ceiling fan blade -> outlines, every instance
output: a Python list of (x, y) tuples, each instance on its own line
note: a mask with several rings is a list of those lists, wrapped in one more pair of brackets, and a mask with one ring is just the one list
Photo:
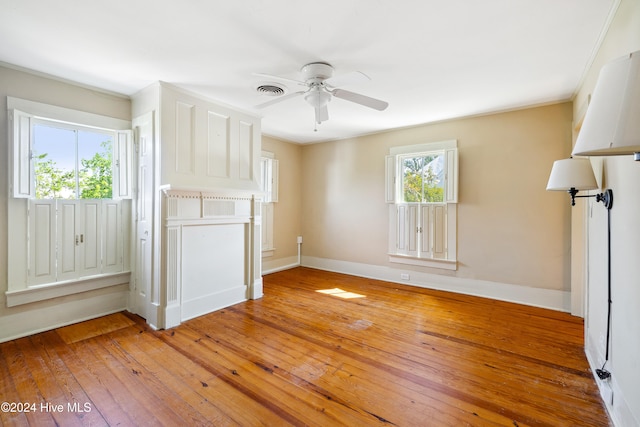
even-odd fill
[(330, 92), (336, 97), (343, 99), (371, 108), (375, 109), (379, 111), (385, 110), (389, 106), (388, 102), (369, 97), (364, 95), (349, 91), (341, 89), (336, 89)]
[(359, 71), (354, 71), (349, 73), (348, 73), (326, 79), (325, 82), (328, 86), (330, 86), (334, 88), (366, 82), (372, 80), (367, 75)]
[(280, 81), (284, 83), (291, 84), (306, 86), (304, 82), (297, 80), (284, 77), (261, 73), (253, 73), (253, 75), (266, 78), (273, 80)]
[(325, 104), (324, 106), (315, 108), (316, 123), (320, 124), (321, 123), (329, 119), (328, 112), (328, 108)]
[(299, 91), (297, 92), (292, 92), (286, 95), (280, 96), (268, 101), (261, 104), (256, 105), (254, 108), (259, 109), (265, 108), (278, 103), (286, 100), (301, 95), (305, 93), (304, 91)]

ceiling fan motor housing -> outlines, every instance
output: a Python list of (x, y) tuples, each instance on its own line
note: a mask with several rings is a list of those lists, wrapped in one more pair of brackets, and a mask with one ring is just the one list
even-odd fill
[(310, 63), (305, 65), (301, 68), (301, 72), (304, 78), (305, 82), (310, 83), (316, 82), (320, 82), (329, 78), (333, 77), (333, 67), (329, 64), (322, 62), (316, 62), (314, 63)]

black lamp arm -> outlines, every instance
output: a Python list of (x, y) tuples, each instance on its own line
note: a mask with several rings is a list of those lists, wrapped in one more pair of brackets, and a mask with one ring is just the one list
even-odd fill
[(595, 197), (597, 202), (603, 202), (603, 204), (607, 209), (611, 209), (613, 201), (613, 194), (611, 189), (607, 189), (602, 193), (597, 194), (593, 195), (582, 195), (578, 196), (577, 193), (580, 191), (575, 188), (568, 189), (568, 192), (571, 196), (571, 205), (575, 207), (575, 198), (582, 198)]

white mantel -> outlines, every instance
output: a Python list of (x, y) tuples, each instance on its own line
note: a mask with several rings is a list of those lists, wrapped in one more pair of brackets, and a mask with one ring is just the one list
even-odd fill
[[(247, 300), (262, 297), (260, 156), (261, 150), (260, 118), (256, 117), (167, 83), (158, 82), (133, 97), (132, 104), (136, 134), (140, 142), (140, 162), (149, 174), (140, 185), (139, 201), (147, 203), (136, 218), (138, 224), (134, 251), (137, 255), (136, 284), (132, 289), (130, 308), (142, 316), (155, 328), (164, 329), (179, 325), (182, 321)], [(153, 212), (152, 218), (143, 218), (143, 213)]]
[(160, 306), (164, 319), (164, 329), (179, 325), (182, 321), (250, 299), (260, 298), (262, 293), (261, 250), (261, 198), (254, 194), (236, 194), (169, 189), (162, 191), (162, 226), (163, 240), (161, 290)]

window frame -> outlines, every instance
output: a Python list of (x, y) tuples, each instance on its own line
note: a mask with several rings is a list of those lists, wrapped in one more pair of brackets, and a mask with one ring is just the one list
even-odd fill
[(274, 153), (266, 151), (262, 151), (261, 156), (261, 191), (263, 192), (262, 209), (262, 237), (261, 241), (262, 257), (268, 257), (273, 256), (275, 252), (274, 237), (274, 219), (275, 205), (278, 201), (278, 192), (279, 164)]
[[(456, 139), (438, 142), (422, 144), (391, 147), (390, 153), (385, 160), (385, 200), (389, 207), (389, 250), (388, 254), (390, 262), (453, 270), (457, 270), (457, 214), (458, 192), (458, 152)], [(444, 193), (442, 202), (404, 202), (403, 178), (404, 174), (403, 159), (442, 152), (444, 156)], [(436, 236), (443, 241), (435, 241)], [(410, 241), (412, 245), (405, 245)]]
[[(12, 245), (8, 260), (8, 288), (5, 294), (8, 307), (15, 306), (122, 284), (129, 282), (130, 268), (128, 243), (131, 231), (131, 201), (133, 193), (133, 141), (130, 121), (7, 96), (9, 126), (8, 189), (8, 219), (12, 225), (9, 229), (8, 240)], [(113, 142), (112, 199), (35, 199), (34, 162), (32, 158), (32, 125), (39, 120), (62, 123), (72, 127), (115, 132), (116, 136)], [(49, 260), (56, 264), (50, 269), (57, 272), (61, 261), (58, 254), (59, 238), (60, 204), (76, 204), (80, 206), (88, 201), (96, 201), (103, 206), (98, 214), (102, 219), (94, 229), (101, 234), (101, 241), (92, 246), (101, 251), (99, 269), (82, 269), (80, 274), (66, 277), (58, 276), (53, 279), (34, 280), (32, 249), (39, 242), (32, 223), (35, 204), (51, 204), (45, 223), (50, 225), (48, 239), (38, 246)], [(83, 231), (77, 231), (64, 238), (68, 248), (78, 239), (82, 251)]]
[(11, 97), (7, 97), (7, 105), (9, 113), (9, 122), (14, 124), (10, 130), (9, 147), (10, 152), (9, 161), (10, 174), (9, 185), (9, 195), (15, 198), (35, 198), (35, 174), (33, 156), (33, 138), (32, 131), (34, 124), (40, 121), (57, 123), (68, 128), (109, 132), (114, 132), (112, 175), (112, 199), (132, 199), (132, 172), (133, 138), (130, 122), (123, 120), (46, 104)]
[[(422, 204), (445, 203), (445, 189), (447, 185), (447, 178), (444, 164), (443, 166), (443, 173), (444, 173), (442, 185), (438, 186), (443, 189), (442, 200), (440, 201), (425, 201), (423, 200), (411, 202), (404, 199), (405, 194), (405, 160), (433, 156), (440, 156), (443, 158), (442, 163), (446, 161), (446, 150), (435, 150), (433, 151), (416, 153), (400, 154), (397, 155), (397, 165), (400, 169), (396, 178), (399, 182), (398, 197), (403, 199), (401, 202), (406, 203), (418, 203)], [(423, 180), (422, 183), (421, 196), (424, 200), (425, 185), (424, 187), (424, 170), (422, 176)]]
[[(116, 177), (119, 173), (117, 153), (118, 131), (68, 123), (39, 117), (32, 117), (31, 124), (31, 129), (38, 125), (75, 132), (75, 157), (74, 161), (76, 194), (76, 198), (60, 198), (68, 200), (81, 200), (82, 188), (80, 185), (80, 159), (78, 158), (79, 142), (79, 132), (85, 132), (104, 135), (111, 138), (111, 148), (112, 162), (111, 166), (112, 172), (112, 183), (111, 187), (112, 193), (112, 197), (103, 199), (110, 200), (117, 200), (123, 197), (113, 197), (117, 190), (118, 184)], [(33, 149), (36, 143), (34, 134), (31, 141), (31, 160), (33, 163), (33, 174), (34, 198), (37, 198), (36, 190), (37, 184), (35, 171), (37, 162), (33, 161), (35, 154)], [(43, 200), (48, 198), (40, 198)]]

